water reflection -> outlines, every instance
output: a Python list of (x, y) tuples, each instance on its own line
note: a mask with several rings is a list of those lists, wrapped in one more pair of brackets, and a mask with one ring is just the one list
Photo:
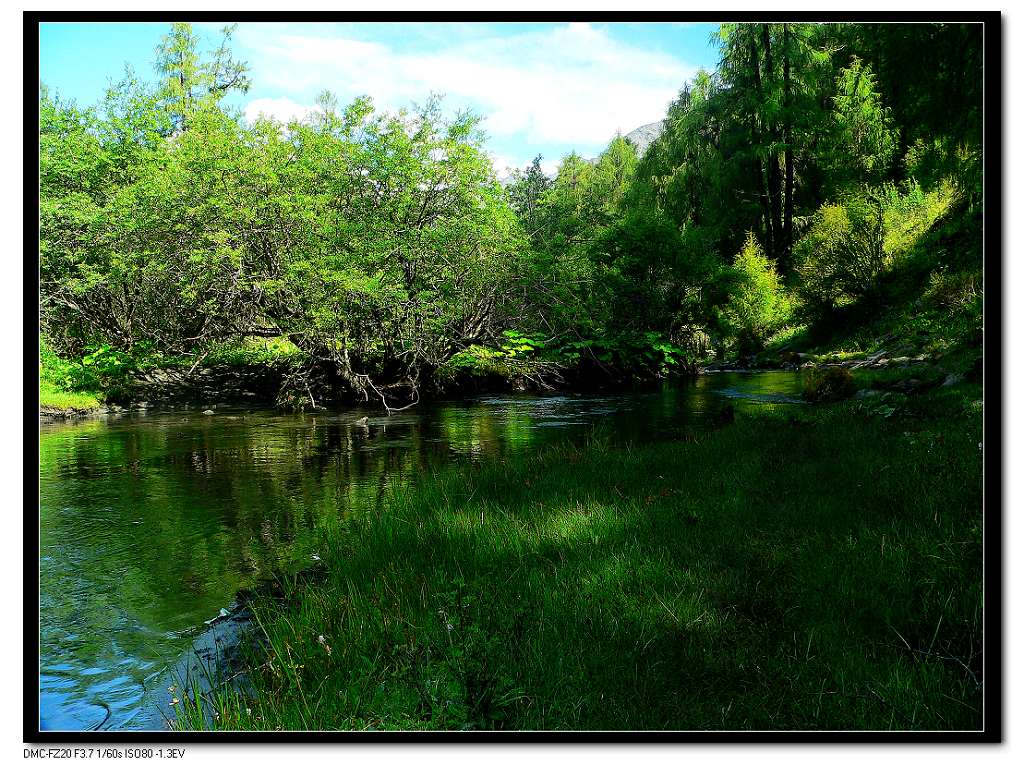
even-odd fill
[(191, 643), (197, 628), (230, 602), (234, 593), (276, 570), (306, 566), (315, 552), (315, 528), (329, 518), (376, 506), (389, 482), (409, 481), (441, 462), (520, 452), (557, 440), (583, 439), (596, 428), (618, 441), (668, 440), (702, 427), (727, 396), (738, 408), (795, 401), (800, 385), (798, 374), (778, 372), (752, 375), (716, 374), (651, 393), (598, 396), (566, 395), (549, 396), (503, 395), (423, 406), (388, 418), (356, 409), (309, 416), (223, 410), (211, 418), (196, 411), (133, 415), (75, 424), (43, 425), (40, 438), (40, 712), (44, 729), (162, 728), (164, 712), (146, 699), (168, 681), (164, 672)]

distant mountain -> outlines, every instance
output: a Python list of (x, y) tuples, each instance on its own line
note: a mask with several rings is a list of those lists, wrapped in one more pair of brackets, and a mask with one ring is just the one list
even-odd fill
[(664, 129), (664, 119), (659, 121), (647, 124), (637, 128), (623, 137), (629, 141), (636, 147), (638, 156), (643, 156), (649, 146), (660, 136)]
[[(638, 157), (642, 157), (648, 148), (664, 131), (665, 119), (643, 125), (622, 136), (635, 146)], [(584, 159), (590, 164), (596, 164), (598, 160), (597, 156)], [(508, 183), (512, 175), (506, 174), (500, 177), (503, 183)], [(555, 171), (552, 176), (558, 175)]]
[[(659, 120), (659, 121), (647, 124), (637, 128), (625, 135), (623, 137), (635, 146), (638, 157), (642, 157), (650, 145), (660, 136), (664, 129), (665, 120)], [(585, 160), (591, 164), (596, 164), (599, 159), (595, 157)]]

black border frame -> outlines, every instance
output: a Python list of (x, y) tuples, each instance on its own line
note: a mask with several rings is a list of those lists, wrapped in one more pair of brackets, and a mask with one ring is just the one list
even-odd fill
[[(38, 157), (39, 24), (45, 22), (99, 21), (295, 21), (542, 22), (565, 21), (629, 22), (687, 21), (908, 22), (982, 23), (984, 76), (983, 156), (985, 322), (984, 343), (984, 497), (983, 520), (984, 570), (984, 729), (977, 731), (552, 731), (210, 732), (142, 731), (41, 731), (38, 726), (39, 596), (38, 567), (38, 500), (38, 464), (25, 460), (24, 485), (23, 642), (23, 742), (35, 744), (102, 744), (277, 743), (408, 742), (605, 743), (998, 743), (1003, 741), (1004, 706), (1002, 637), (1003, 623), (1003, 475), (1002, 378), (1003, 373), (1002, 166), (1003, 75), (1002, 16), (998, 11), (951, 12), (663, 11), (458, 11), (345, 12), (147, 11), (52, 12), (30, 10), (23, 13), (24, 65), (24, 158)], [(24, 172), (24, 309), (24, 443), (26, 457), (39, 448), (38, 393), (38, 361), (29, 350), (38, 346), (38, 164), (26, 160)]]

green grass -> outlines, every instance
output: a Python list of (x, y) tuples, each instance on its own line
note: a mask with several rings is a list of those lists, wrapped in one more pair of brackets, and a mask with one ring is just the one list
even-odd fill
[(253, 650), (248, 692), (222, 690), (211, 699), (193, 696), (178, 707), (180, 726), (250, 729), (974, 729), (981, 721), (981, 474), (979, 386), (964, 384), (907, 399), (895, 412), (882, 417), (857, 403), (740, 414), (733, 426), (670, 443), (616, 449), (597, 439), (585, 447), (561, 446), (530, 456), (427, 472), (412, 488), (393, 489), (385, 503), (324, 532), (322, 578), (282, 579), (283, 596), (256, 601), (263, 640)]
[(75, 365), (61, 359), (51, 349), (45, 339), (40, 337), (40, 362), (39, 403), (41, 411), (67, 414), (82, 413), (98, 408), (102, 403), (102, 397), (98, 390), (82, 390), (74, 374)]
[(41, 380), (39, 391), (40, 408), (44, 410), (58, 410), (64, 412), (82, 412), (97, 408), (102, 404), (97, 394), (86, 392), (75, 392), (60, 389), (56, 384), (46, 380)]

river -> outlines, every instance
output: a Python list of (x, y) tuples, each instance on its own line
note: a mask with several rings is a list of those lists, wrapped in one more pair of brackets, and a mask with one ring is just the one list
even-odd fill
[(41, 728), (55, 730), (165, 728), (168, 668), (188, 652), (205, 623), (231, 604), (235, 593), (281, 570), (298, 570), (317, 558), (317, 527), (330, 517), (375, 505), (388, 481), (412, 481), (445, 461), (482, 458), (533, 449), (557, 440), (586, 438), (596, 430), (615, 440), (636, 442), (672, 439), (709, 426), (713, 416), (729, 398), (737, 409), (793, 404), (801, 388), (799, 372), (713, 373), (651, 392), (602, 395), (495, 395), (431, 403), (387, 417), (371, 410), (351, 409), (306, 415), (224, 408), (204, 417), (199, 409), (134, 413), (40, 426), (39, 697)]

